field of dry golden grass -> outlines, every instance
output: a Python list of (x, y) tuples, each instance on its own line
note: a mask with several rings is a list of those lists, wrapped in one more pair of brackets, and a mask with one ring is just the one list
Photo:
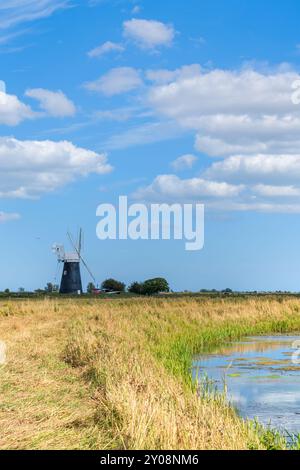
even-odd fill
[(58, 299), (5, 301), (0, 301), (0, 339), (7, 343), (7, 364), (0, 367), (0, 449), (258, 449), (269, 447), (285, 447), (280, 437), (268, 436), (255, 428), (254, 424), (242, 421), (221, 397), (200, 396), (190, 378), (191, 358), (195, 354), (247, 334), (257, 334), (300, 331), (300, 299), (202, 299), (197, 298), (159, 299), (152, 298), (107, 300), (93, 299)]

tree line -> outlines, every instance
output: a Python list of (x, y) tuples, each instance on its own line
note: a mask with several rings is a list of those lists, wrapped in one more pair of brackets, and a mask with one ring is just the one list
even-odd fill
[[(108, 279), (102, 282), (100, 290), (104, 292), (116, 292), (125, 293), (126, 291), (133, 294), (142, 295), (152, 295), (160, 293), (165, 293), (170, 292), (170, 288), (168, 283), (166, 279), (162, 278), (156, 278), (152, 279), (149, 279), (143, 282), (134, 282), (126, 288), (126, 284), (122, 282), (118, 281), (114, 279)], [(87, 288), (87, 292), (90, 293), (97, 291), (97, 289), (93, 283), (89, 283)]]
[[(110, 278), (103, 281), (100, 288), (97, 288), (94, 283), (90, 282), (87, 287), (87, 293), (91, 294), (99, 292), (108, 293), (116, 292), (117, 293), (125, 293), (126, 291), (133, 294), (142, 295), (153, 295), (159, 293), (165, 293), (170, 292), (170, 288), (167, 280), (163, 278), (159, 278), (149, 279), (143, 282), (134, 282), (127, 287), (125, 283), (112, 278)], [(48, 293), (52, 293), (59, 292), (59, 286), (51, 283), (47, 283), (44, 292)], [(43, 292), (42, 290), (38, 290), (37, 293)]]
[[(170, 292), (170, 288), (166, 279), (160, 278), (149, 279), (143, 282), (134, 282), (127, 287), (126, 284), (115, 279), (110, 278), (103, 281), (100, 288), (96, 287), (91, 281), (87, 287), (87, 294), (106, 293), (123, 293), (127, 292), (132, 294), (141, 295), (152, 295), (160, 293), (166, 293)], [(31, 294), (52, 294), (59, 293), (59, 285), (49, 282), (48, 282), (44, 289), (37, 289)], [(3, 294), (26, 294), (25, 288), (20, 287), (17, 292), (12, 292), (8, 289), (3, 290)]]

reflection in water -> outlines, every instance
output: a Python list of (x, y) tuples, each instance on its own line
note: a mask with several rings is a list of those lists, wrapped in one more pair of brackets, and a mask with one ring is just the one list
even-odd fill
[[(220, 355), (227, 355), (229, 356), (233, 353), (245, 353), (253, 351), (257, 353), (262, 353), (269, 350), (276, 350), (280, 346), (286, 346), (287, 340), (283, 340), (282, 337), (278, 337), (278, 341), (272, 341), (270, 337), (263, 339), (261, 337), (255, 338), (251, 337), (253, 338), (248, 338), (242, 342), (231, 343), (215, 350), (213, 353)], [(296, 338), (292, 340), (288, 337), (288, 342), (292, 343)], [(292, 353), (292, 351), (289, 352)]]
[(292, 357), (294, 350), (292, 346), (294, 341), (299, 340), (299, 336), (270, 336), (266, 337), (252, 337), (240, 342), (230, 344), (211, 354), (195, 357), (193, 364), (193, 378), (200, 380), (204, 377), (209, 377), (221, 392), (226, 382), (228, 399), (239, 411), (242, 417), (246, 417), (251, 419), (256, 418), (263, 424), (296, 434), (300, 433), (300, 364), (293, 364)]

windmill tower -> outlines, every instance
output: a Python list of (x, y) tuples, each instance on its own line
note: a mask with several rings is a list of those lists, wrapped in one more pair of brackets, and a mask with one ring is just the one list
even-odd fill
[(79, 234), (78, 241), (77, 245), (74, 241), (70, 233), (67, 234), (72, 246), (75, 251), (69, 253), (65, 252), (65, 249), (63, 245), (55, 244), (53, 247), (53, 252), (57, 255), (58, 263), (63, 263), (63, 269), (60, 287), (60, 294), (82, 294), (83, 290), (82, 288), (82, 284), (80, 268), (80, 262), (84, 265), (94, 282), (96, 282), (94, 277), (86, 263), (83, 259), (81, 254), (82, 248), (82, 229), (80, 229)]

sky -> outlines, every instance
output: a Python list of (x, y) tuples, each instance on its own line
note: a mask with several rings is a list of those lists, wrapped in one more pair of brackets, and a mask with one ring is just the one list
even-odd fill
[[(60, 274), (51, 246), (55, 243), (63, 243), (69, 251), (67, 230), (75, 235), (81, 226), (84, 231), (84, 257), (99, 283), (111, 276), (126, 283), (156, 277), (166, 277), (174, 290), (224, 289), (247, 290), (300, 290), (300, 75), (299, 1), (295, 0), (281, 2), (253, 0), (166, 0), (159, 2), (147, 0), (0, 0), (0, 231), (1, 249), (0, 290), (24, 288), (30, 290), (44, 287), (47, 282), (59, 282)], [(122, 194), (134, 203), (200, 203), (205, 205), (205, 244), (201, 251), (187, 252), (183, 240), (99, 240), (96, 235), (96, 208), (103, 203), (116, 204)], [(84, 287), (90, 280), (89, 274), (82, 268)]]

